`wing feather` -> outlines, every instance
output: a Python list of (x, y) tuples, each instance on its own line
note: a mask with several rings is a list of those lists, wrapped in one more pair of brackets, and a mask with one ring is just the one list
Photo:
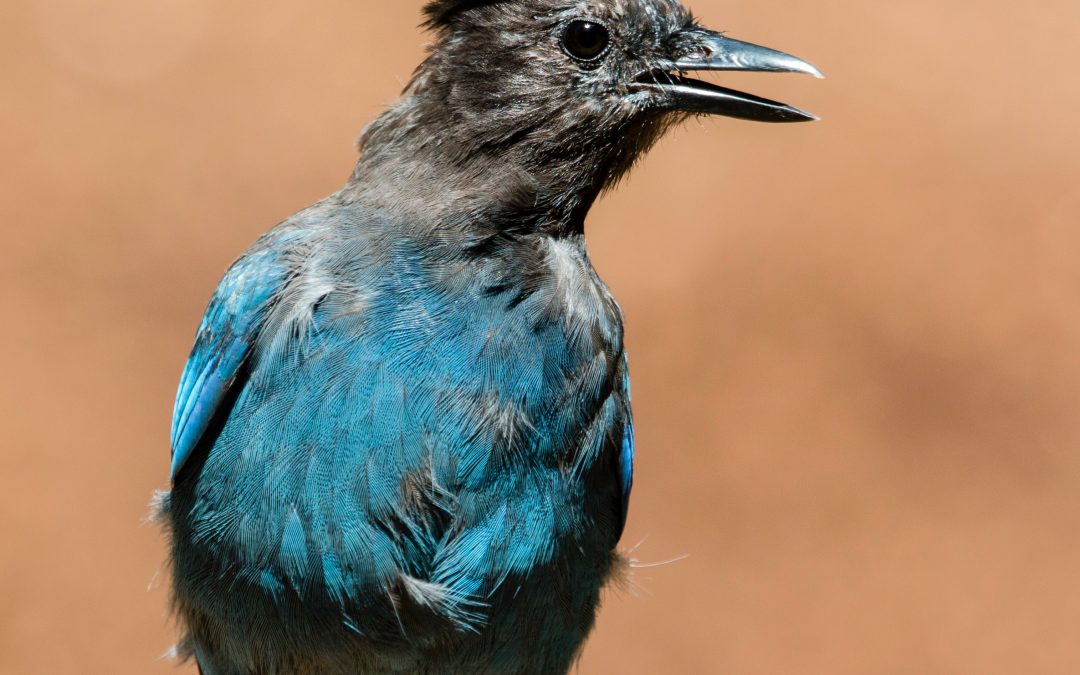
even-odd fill
[(287, 271), (278, 253), (266, 246), (252, 250), (232, 265), (218, 285), (199, 328), (194, 345), (181, 378), (174, 409), (171, 436), (172, 457), (171, 478), (175, 480), (180, 470), (192, 454), (228, 394), (264, 325), (268, 309), (280, 290)]

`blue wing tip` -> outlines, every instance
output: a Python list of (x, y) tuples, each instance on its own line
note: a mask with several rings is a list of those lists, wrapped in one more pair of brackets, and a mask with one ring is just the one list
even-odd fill
[(182, 465), (182, 457), (177, 453), (173, 453), (169, 478), (170, 482), (174, 482), (178, 473), (178, 472)]
[(183, 466), (190, 454), (190, 449), (178, 443), (173, 445), (173, 451), (171, 459), (170, 472), (170, 481), (174, 482), (180, 470)]

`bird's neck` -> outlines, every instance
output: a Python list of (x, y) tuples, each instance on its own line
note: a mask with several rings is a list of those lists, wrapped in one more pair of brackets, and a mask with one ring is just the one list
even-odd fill
[(476, 143), (468, 124), (438, 111), (428, 95), (416, 94), (405, 98), (374, 121), (360, 137), (360, 155), (353, 176), (343, 192), (345, 196), (403, 214), (414, 214), (426, 221), (451, 221), (462, 225), (482, 221), (480, 226), (555, 234), (576, 234), (582, 231), (585, 215), (607, 182), (606, 168), (573, 148), (536, 142), (537, 129), (523, 128), (520, 134), (495, 145)]

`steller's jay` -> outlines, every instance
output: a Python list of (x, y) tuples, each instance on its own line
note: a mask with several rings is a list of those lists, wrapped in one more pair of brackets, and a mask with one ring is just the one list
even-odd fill
[(424, 8), (436, 41), (397, 103), (363, 131), (356, 171), (341, 190), (289, 218), (256, 241), (227, 271), (211, 300), (180, 382), (172, 428), (171, 492), (163, 497), (160, 512), (170, 534), (174, 607), (185, 632), (179, 648), (207, 675), (350, 675), (362, 673), (565, 673), (593, 624), (600, 589), (620, 566), (615, 549), (625, 520), (632, 481), (633, 435), (621, 312), (588, 260), (583, 233), (585, 215), (600, 192), (614, 184), (666, 129), (691, 114), (715, 114), (774, 123), (814, 119), (796, 108), (685, 77), (688, 70), (817, 71), (803, 60), (706, 31), (674, 0), (434, 0)]

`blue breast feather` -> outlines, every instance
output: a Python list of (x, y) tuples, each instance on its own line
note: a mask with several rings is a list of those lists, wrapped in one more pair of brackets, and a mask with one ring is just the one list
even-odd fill
[(207, 549), (222, 569), (275, 595), (316, 590), (343, 607), (361, 608), (400, 585), (467, 627), (485, 598), (507, 578), (523, 576), (552, 560), (557, 546), (607, 531), (610, 549), (621, 531), (632, 480), (633, 435), (624, 358), (615, 319), (598, 310), (596, 325), (576, 325), (561, 315), (550, 283), (514, 296), (514, 284), (476, 262), (432, 270), (425, 252), (412, 243), (352, 231), (350, 240), (325, 247), (313, 233), (293, 226), (269, 233), (225, 274), (203, 319), (177, 395), (172, 434), (174, 485), (192, 475), (190, 512), (182, 515), (192, 544)]

